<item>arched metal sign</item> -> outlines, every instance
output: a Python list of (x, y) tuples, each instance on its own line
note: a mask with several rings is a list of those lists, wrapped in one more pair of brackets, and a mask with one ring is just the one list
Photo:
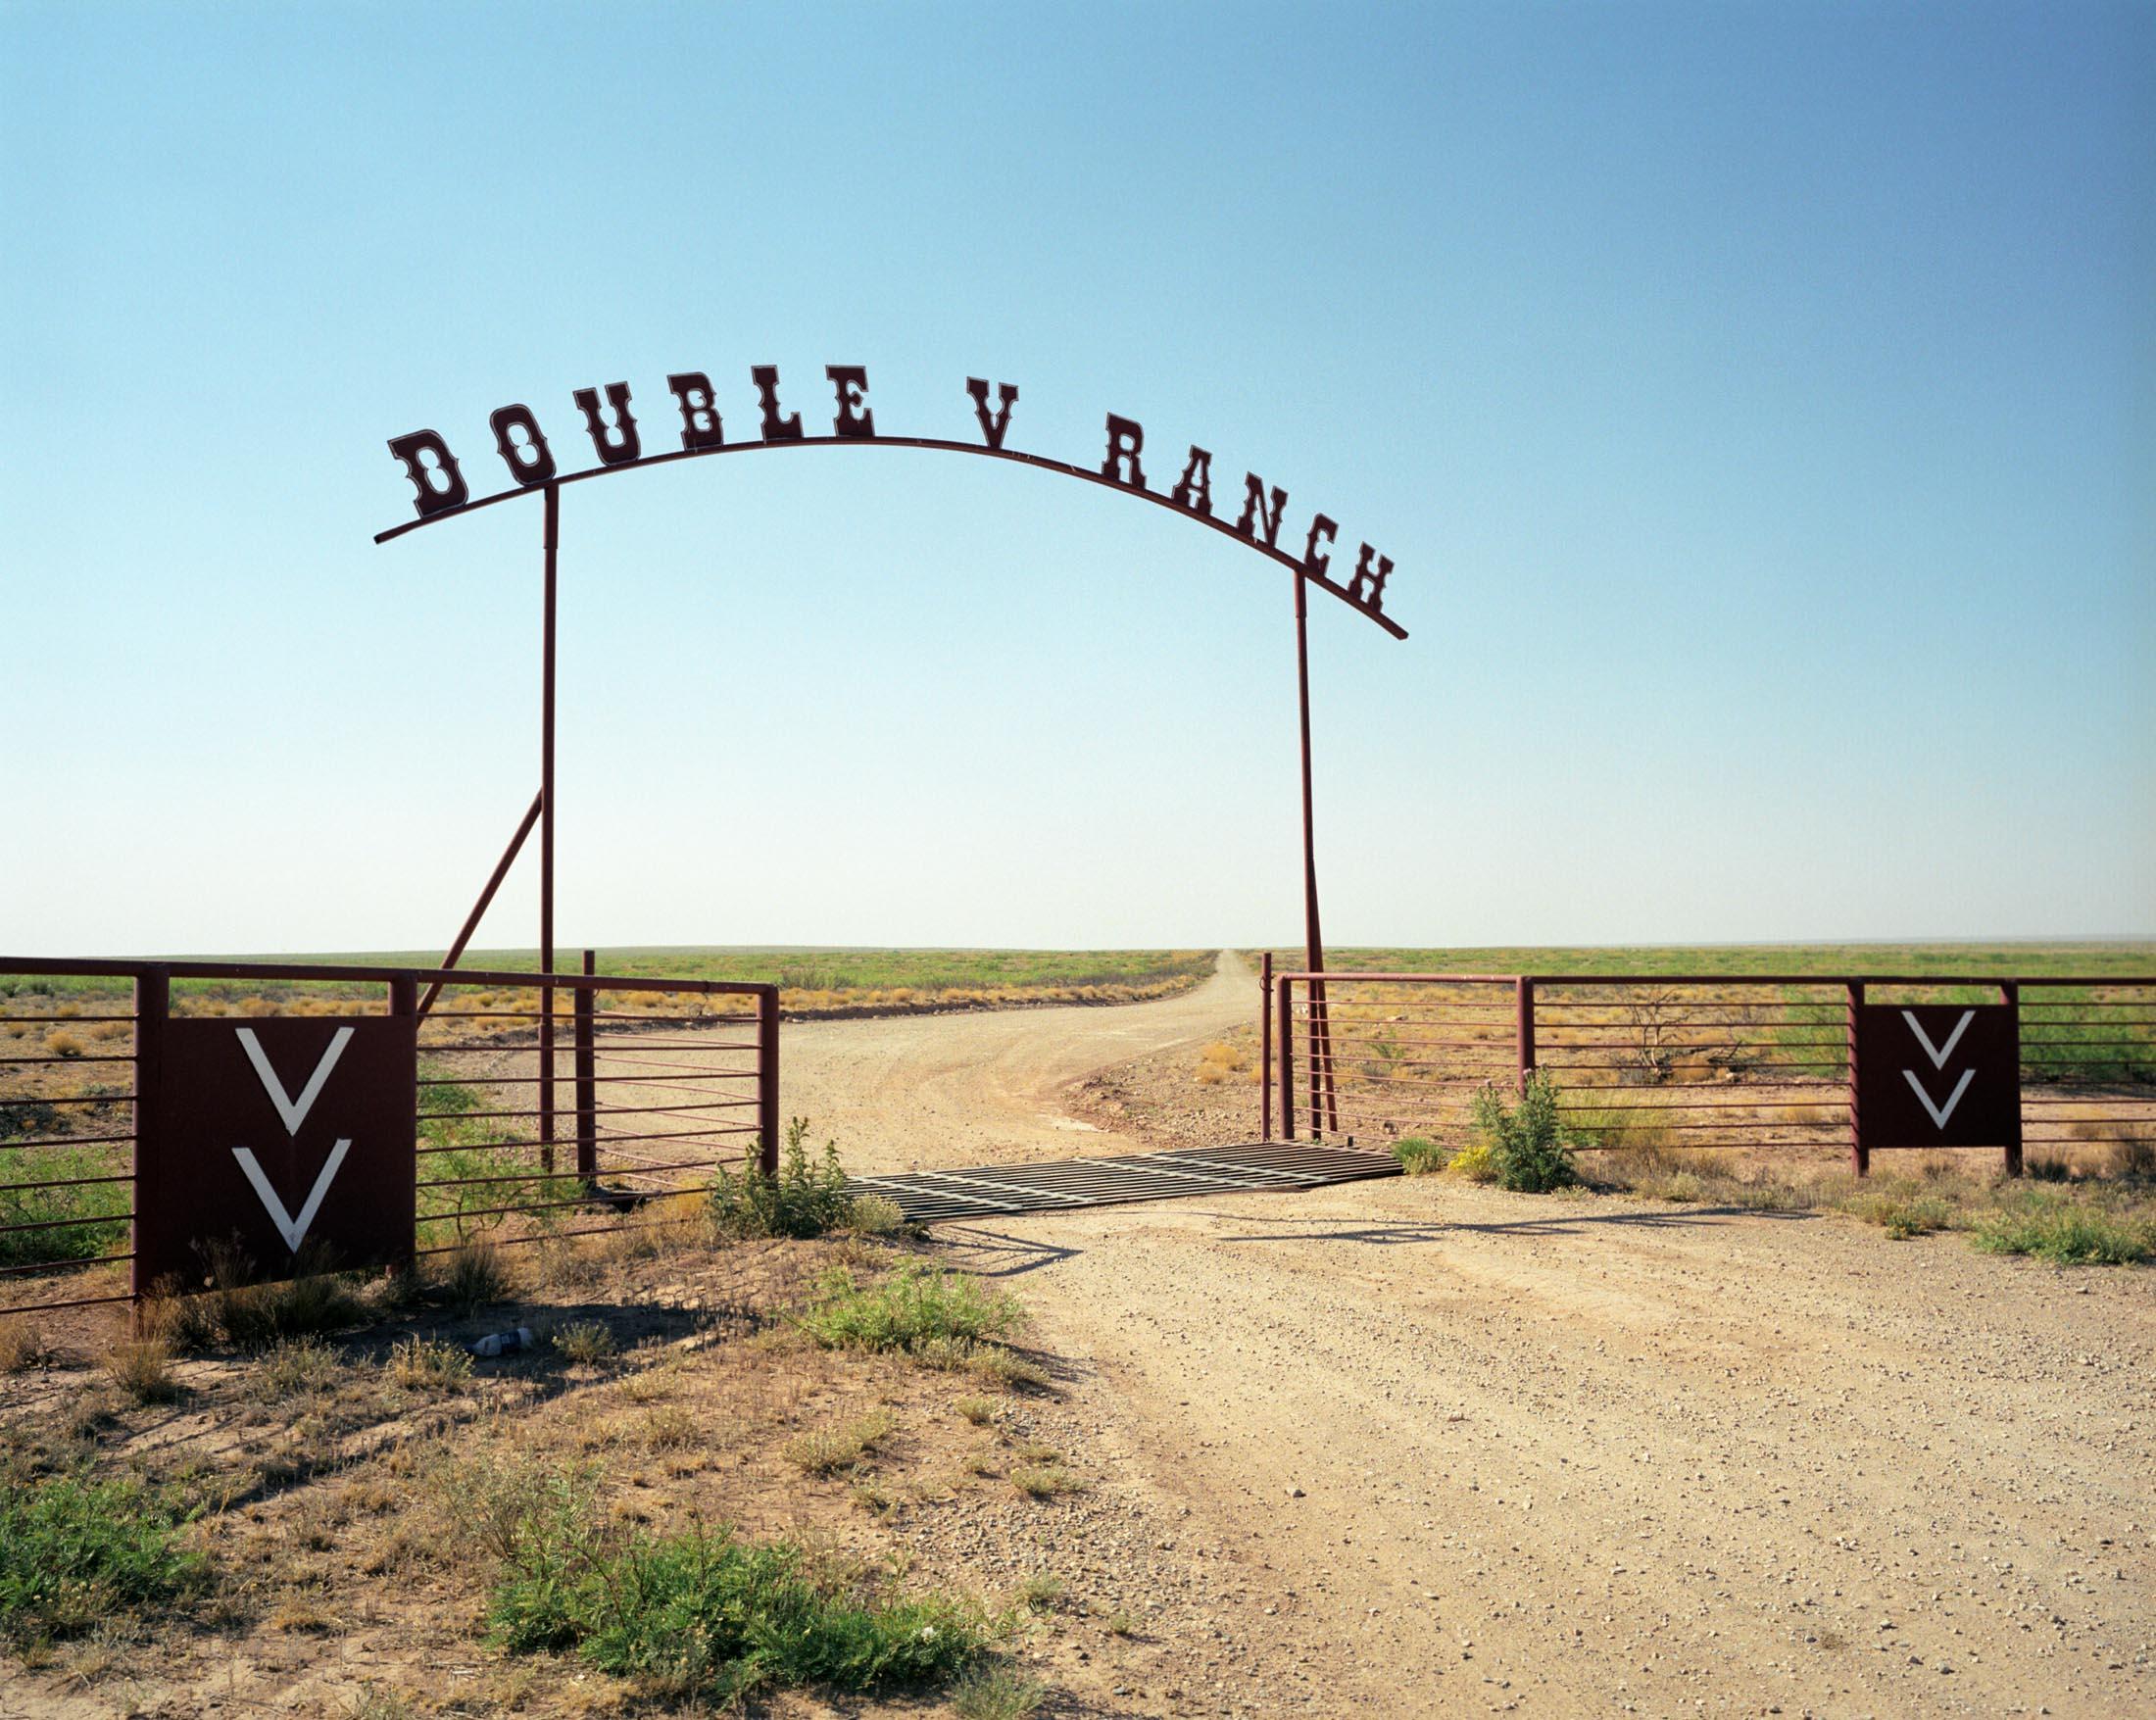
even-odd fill
[(1338, 598), (1399, 639), (1406, 631), (1383, 612), (1393, 563), (1366, 541), (1361, 541), (1352, 573), (1342, 583), (1334, 566), (1339, 523), (1321, 512), (1313, 514), (1298, 557), (1279, 546), (1288, 493), (1247, 470), (1239, 513), (1232, 524), (1214, 509), (1211, 451), (1192, 443), (1177, 480), (1165, 494), (1151, 486), (1144, 467), (1145, 431), (1137, 420), (1106, 414), (1104, 458), (1097, 470), (1004, 446), (1019, 391), (1009, 383), (996, 385), (992, 412), (989, 381), (969, 376), (966, 383), (982, 441), (878, 434), (863, 366), (826, 366), (837, 400), (831, 435), (808, 435), (799, 413), (782, 410), (776, 366), (754, 366), (750, 371), (760, 409), (760, 438), (728, 441), (711, 380), (702, 371), (672, 372), (666, 380), (681, 418), (680, 449), (646, 453), (626, 381), (596, 388), (579, 388), (571, 394), (601, 465), (564, 474), (531, 408), (519, 403), (499, 408), (488, 419), (498, 453), (513, 479), (511, 487), (475, 498), (445, 437), (427, 428), (389, 439), (388, 446), (415, 487), (416, 518), (375, 534), (377, 543), (526, 494), (619, 471), (712, 456), (774, 449), (882, 446), (965, 454), (1013, 462), (1142, 497), (1231, 537)]
[[(1400, 640), (1407, 634), (1383, 607), (1395, 564), (1364, 539), (1345, 582), (1336, 565), (1339, 522), (1313, 511), (1298, 555), (1279, 544), (1289, 499), (1285, 490), (1247, 470), (1235, 519), (1215, 511), (1212, 452), (1191, 443), (1177, 479), (1164, 493), (1152, 485), (1145, 470), (1145, 430), (1138, 420), (1106, 414), (1103, 456), (1097, 469), (1006, 447), (1018, 387), (972, 376), (964, 381), (981, 441), (882, 434), (877, 428), (864, 366), (825, 366), (836, 401), (830, 435), (808, 435), (799, 413), (784, 410), (777, 367), (760, 364), (749, 370), (760, 417), (757, 440), (728, 440), (714, 385), (705, 371), (671, 372), (665, 381), (680, 418), (679, 448), (647, 453), (627, 382), (575, 389), (571, 396), (598, 459), (595, 467), (564, 473), (534, 411), (518, 402), (490, 414), (489, 429), (512, 483), (476, 498), (447, 438), (429, 427), (391, 438), (387, 446), (413, 485), (416, 517), (375, 534), (377, 544), (532, 493), (544, 496), (541, 788), (442, 963), (454, 968), (534, 824), (541, 830), (540, 953), (542, 972), (554, 971), (554, 782), (556, 577), (562, 487), (605, 474), (703, 458), (775, 449), (892, 447), (983, 456), (1057, 473), (1142, 498), (1209, 527), (1290, 570), (1294, 576), (1308, 972), (1323, 972), (1323, 951), (1315, 878), (1305, 590), (1315, 585)], [(541, 1029), (543, 1089), (551, 1080), (551, 1007)], [(1309, 989), (1314, 1030), (1325, 1035), (1322, 981)]]

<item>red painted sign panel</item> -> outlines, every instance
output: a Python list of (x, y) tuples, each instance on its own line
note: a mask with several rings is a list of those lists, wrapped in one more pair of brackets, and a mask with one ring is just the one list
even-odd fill
[(204, 1282), (213, 1246), (235, 1250), (248, 1277), (289, 1277), (304, 1253), (309, 1264), (348, 1266), (406, 1258), (412, 1253), (415, 1213), (416, 1017), (355, 1018), (180, 1019), (167, 1024), (156, 1095), (157, 1123), (137, 1169), (136, 1280), (146, 1286), (170, 1275), (190, 1289)]
[(1866, 1150), (1903, 1148), (2020, 1147), (2021, 1130), (2017, 1009), (2008, 1005), (1866, 1005), (1857, 1011), (1858, 1106), (1860, 1134)]

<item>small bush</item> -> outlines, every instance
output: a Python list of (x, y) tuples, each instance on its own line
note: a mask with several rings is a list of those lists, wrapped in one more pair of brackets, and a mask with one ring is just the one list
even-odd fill
[(866, 1196), (854, 1199), (851, 1204), (847, 1228), (861, 1236), (886, 1237), (898, 1234), (905, 1226), (904, 1210), (897, 1202), (881, 1196)]
[(758, 1147), (752, 1146), (740, 1173), (721, 1168), (710, 1202), (710, 1221), (717, 1234), (728, 1239), (815, 1237), (853, 1222), (855, 1204), (833, 1141), (827, 1143), (820, 1160), (811, 1160), (806, 1146), (808, 1119), (797, 1116), (790, 1121), (777, 1175), (765, 1175), (758, 1165)]
[(782, 1447), (782, 1454), (808, 1474), (823, 1476), (855, 1468), (895, 1431), (896, 1420), (888, 1410), (877, 1410), (858, 1418), (843, 1427), (815, 1430), (798, 1436)]
[(997, 1406), (992, 1401), (975, 1398), (960, 1399), (953, 1405), (957, 1413), (970, 1424), (977, 1426), (987, 1425), (995, 1420), (997, 1413)]
[(1508, 1106), (1495, 1084), (1487, 1084), (1476, 1093), (1473, 1104), (1474, 1125), (1483, 1145), (1489, 1146), (1498, 1185), (1511, 1192), (1544, 1193), (1576, 1183), (1571, 1136), (1558, 1115), (1556, 1085), (1539, 1070), (1530, 1075), (1516, 1105)]
[(0, 1489), (0, 1634), (20, 1644), (76, 1636), (115, 1616), (168, 1599), (183, 1589), (198, 1568), (198, 1558), (172, 1545), (186, 1519), (168, 1496), (149, 1492), (133, 1480), (59, 1476), (31, 1486)]
[(1399, 1139), (1394, 1145), (1394, 1152), (1407, 1175), (1423, 1175), (1445, 1170), (1452, 1156), (1451, 1153), (1439, 1143), (1425, 1137), (1412, 1136)]
[(49, 1034), (44, 1043), (45, 1054), (59, 1057), (75, 1057), (81, 1056), (86, 1048), (85, 1042), (79, 1033), (60, 1029)]
[(742, 1544), (725, 1526), (662, 1537), (607, 1537), (595, 1525), (587, 1490), (563, 1481), (537, 1498), (511, 1528), (506, 1572), (494, 1589), (488, 1611), (490, 1634), (508, 1651), (572, 1650), (588, 1663), (664, 1696), (731, 1701), (760, 1687), (819, 1686), (857, 1694), (948, 1680), (971, 1663), (987, 1640), (988, 1626), (975, 1609), (944, 1597), (860, 1588), (820, 1572), (793, 1544)]
[(1452, 1155), (1444, 1168), (1447, 1173), (1478, 1184), (1488, 1184), (1495, 1181), (1498, 1173), (1494, 1148), (1487, 1143), (1477, 1142)]
[(825, 1348), (910, 1352), (938, 1341), (973, 1344), (1004, 1336), (1023, 1322), (1022, 1308), (1008, 1293), (986, 1289), (975, 1280), (906, 1261), (878, 1283), (863, 1289), (845, 1268), (834, 1268), (820, 1281), (818, 1297), (795, 1322)]
[(578, 1321), (569, 1323), (556, 1330), (552, 1338), (553, 1347), (569, 1362), (582, 1364), (597, 1362), (613, 1353), (615, 1345), (611, 1329), (596, 1321)]

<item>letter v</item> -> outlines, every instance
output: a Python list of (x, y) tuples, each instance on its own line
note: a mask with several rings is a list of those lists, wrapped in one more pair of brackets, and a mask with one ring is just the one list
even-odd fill
[(295, 1253), (318, 1211), (328, 1188), (351, 1146), (350, 1139), (338, 1139), (297, 1216), (291, 1217), (261, 1168), (252, 1151), (246, 1148), (233, 1148), (234, 1155), (290, 1251)]
[(1974, 1009), (1966, 1009), (1942, 1047), (1935, 1048), (1929, 1036), (1910, 1009), (1900, 1011), (1905, 1021), (1918, 1039), (1936, 1069), (1941, 1069), (1974, 1017)]
[(1937, 1128), (1943, 1130), (1963, 1095), (1974, 1078), (1976, 1070), (1972, 1068), (1965, 1070), (1942, 1107), (1934, 1103), (1915, 1071), (1904, 1069), (1903, 1074)]
[(297, 1100), (290, 1099), (260, 1045), (254, 1030), (244, 1027), (237, 1030), (238, 1038), (290, 1136), (296, 1135), (355, 1031), (350, 1025), (338, 1029)]

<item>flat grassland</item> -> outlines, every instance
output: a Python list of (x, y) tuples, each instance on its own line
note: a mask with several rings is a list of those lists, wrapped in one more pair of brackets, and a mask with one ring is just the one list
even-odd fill
[[(2156, 940), (2106, 939), (2082, 941), (1930, 942), (1819, 944), (1421, 947), (1349, 946), (1327, 949), (1328, 969), (1483, 974), (1648, 975), (1740, 976), (1771, 974), (1814, 974), (1833, 978), (1886, 974), (1971, 980), (2076, 975), (2097, 978), (2156, 975)], [(1302, 950), (1279, 945), (1272, 951), (1276, 970), (1300, 970), (1305, 959)]]

